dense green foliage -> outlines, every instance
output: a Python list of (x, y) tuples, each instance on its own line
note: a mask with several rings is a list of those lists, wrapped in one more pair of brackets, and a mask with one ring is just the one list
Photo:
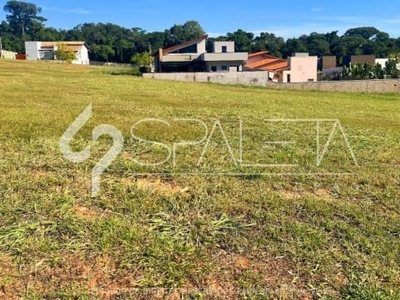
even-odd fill
[[(205, 34), (203, 29), (197, 21), (189, 21), (181, 25), (177, 24), (163, 31), (148, 32), (141, 28), (136, 27), (128, 29), (115, 24), (107, 23), (88, 23), (80, 24), (69, 30), (64, 29), (60, 30), (43, 25), (46, 19), (40, 16), (41, 9), (34, 4), (17, 1), (8, 1), (4, 8), (8, 14), (5, 21), (0, 24), (0, 35), (3, 41), (3, 48), (24, 53), (24, 40), (63, 41), (72, 40), (84, 40), (90, 47), (90, 59), (96, 61), (130, 62), (131, 58), (137, 53), (148, 51), (154, 53), (160, 48), (174, 45)], [(262, 50), (267, 50), (273, 55), (285, 58), (295, 52), (308, 52), (312, 55), (334, 55), (339, 58), (345, 55), (368, 54), (373, 54), (379, 57), (386, 57), (391, 54), (400, 52), (400, 38), (394, 38), (385, 33), (373, 27), (350, 28), (341, 37), (337, 31), (322, 33), (313, 32), (309, 34), (304, 34), (296, 38), (285, 39), (272, 33), (262, 32), (258, 35), (239, 29), (234, 32), (229, 32), (224, 36), (208, 38), (207, 49), (211, 52), (213, 40), (232, 40), (236, 42), (236, 51), (256, 52)]]

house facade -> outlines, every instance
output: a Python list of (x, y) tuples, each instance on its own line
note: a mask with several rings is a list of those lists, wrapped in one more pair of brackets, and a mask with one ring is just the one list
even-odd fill
[(336, 56), (323, 56), (318, 59), (318, 70), (321, 71), (325, 70), (326, 69), (332, 69), (337, 67), (337, 61)]
[(76, 59), (72, 61), (73, 64), (90, 65), (89, 56), (89, 51), (88, 47), (85, 42), (80, 41), (62, 42), (49, 42), (33, 41), (29, 41), (25, 43), (25, 49), (27, 57), (27, 60), (57, 60), (56, 53), (58, 49), (58, 44), (66, 44), (69, 50), (75, 51)]
[(366, 63), (372, 65), (376, 64), (375, 63), (375, 55), (347, 55), (343, 57), (343, 59), (342, 64), (347, 67), (349, 67), (352, 63), (353, 65), (357, 64), (361, 64), (363, 65)]
[(169, 48), (159, 49), (158, 53), (155, 56), (155, 72), (237, 72), (242, 71), (244, 64), (248, 57), (248, 52), (235, 52), (235, 44), (231, 41), (214, 42), (213, 48), (213, 52), (209, 53), (206, 50), (206, 43), (207, 35), (192, 40)]
[(284, 59), (269, 55), (267, 51), (263, 51), (251, 54), (250, 54), (245, 66), (245, 69), (250, 70), (262, 70), (270, 72), (270, 80), (278, 82), (306, 82), (317, 81), (317, 76), (318, 56), (311, 56), (307, 53), (296, 53), (287, 59)]
[(283, 70), (282, 75), (281, 82), (313, 82), (317, 81), (317, 77), (318, 57), (316, 56), (311, 56), (307, 53), (294, 53), (294, 55), (288, 58), (289, 64), (289, 70)]

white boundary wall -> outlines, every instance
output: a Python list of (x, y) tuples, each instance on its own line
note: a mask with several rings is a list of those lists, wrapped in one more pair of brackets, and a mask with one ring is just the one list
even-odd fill
[(4, 50), (2, 50), (0, 54), (0, 58), (12, 59), (16, 59), (16, 56), (17, 52), (8, 51)]

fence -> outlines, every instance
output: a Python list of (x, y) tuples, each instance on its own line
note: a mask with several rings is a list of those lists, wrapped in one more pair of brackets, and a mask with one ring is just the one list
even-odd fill
[(0, 54), (1, 59), (2, 58), (11, 59), (16, 59), (16, 54), (18, 53), (10, 51), (2, 50)]
[(368, 80), (355, 80), (325, 81), (298, 83), (278, 83), (270, 81), (268, 76), (268, 72), (264, 71), (256, 72), (208, 73), (147, 73), (142, 75), (146, 78), (165, 80), (169, 80), (193, 82), (208, 82), (224, 84), (241, 84), (253, 86), (260, 86), (277, 89), (315, 90), (322, 91), (344, 92), (365, 93), (400, 93), (400, 79)]
[(265, 86), (268, 82), (268, 77), (269, 73), (264, 71), (251, 71), (247, 72), (243, 72), (209, 73), (205, 72), (189, 73), (146, 73), (142, 75), (147, 78), (166, 80), (184, 81), (193, 82), (208, 82), (224, 84), (240, 84), (258, 86)]

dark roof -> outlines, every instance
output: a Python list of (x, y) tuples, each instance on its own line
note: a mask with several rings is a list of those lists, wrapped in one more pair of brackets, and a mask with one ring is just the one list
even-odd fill
[(160, 49), (160, 54), (163, 55), (167, 55), (167, 54), (184, 48), (192, 45), (196, 44), (201, 41), (207, 39), (208, 35), (204, 35), (202, 36), (185, 42), (171, 47), (167, 48)]

